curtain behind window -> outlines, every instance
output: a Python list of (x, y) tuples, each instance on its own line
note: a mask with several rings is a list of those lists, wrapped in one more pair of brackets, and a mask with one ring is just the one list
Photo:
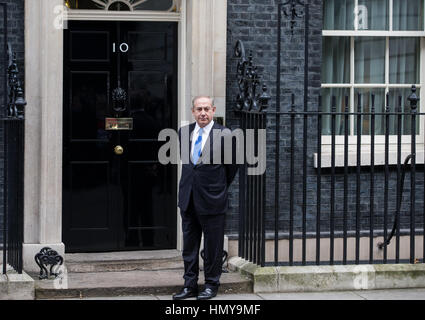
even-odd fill
[(390, 60), (389, 67), (390, 65), (390, 83), (409, 84), (414, 84), (419, 83), (420, 59), (420, 38), (400, 38), (390, 38), (389, 50)]
[(354, 5), (354, 0), (325, 0), (324, 3), (323, 13), (324, 23), (324, 30), (354, 30), (354, 21), (353, 17)]
[[(323, 15), (324, 21), (324, 30), (354, 30), (354, 17), (355, 13), (354, 0), (325, 0), (324, 3)], [(359, 0), (358, 4), (359, 4), (358, 12), (359, 18), (359, 30), (388, 30), (389, 22), (388, 14), (389, 16), (388, 0)], [(362, 20), (366, 17), (365, 21)], [(364, 10), (365, 7), (368, 10)]]
[[(385, 50), (386, 42), (384, 37), (355, 37), (354, 41), (355, 69), (355, 83), (385, 83)], [(419, 83), (420, 57), (420, 38), (390, 37), (389, 43), (390, 61), (389, 79), (391, 84), (408, 84)], [(337, 84), (350, 83), (350, 37), (337, 37), (325, 36), (323, 42), (322, 83)], [(354, 0), (324, 0), (324, 29), (333, 30), (354, 30)], [(414, 30), (423, 29), (423, 0), (393, 0), (394, 4), (393, 17), (393, 30)], [(367, 7), (368, 30), (388, 30), (388, 0), (359, 0), (359, 4)], [(362, 93), (363, 111), (368, 112), (371, 106), (371, 95), (375, 94), (375, 112), (383, 112), (385, 105), (385, 91), (381, 88), (355, 89), (355, 111), (357, 104), (357, 93)], [(336, 96), (337, 111), (343, 111), (344, 97), (350, 93), (349, 89), (322, 88), (322, 109), (325, 113), (330, 111), (332, 94)], [(393, 112), (399, 95), (402, 95), (404, 105), (411, 89), (390, 89), (390, 108)], [(376, 116), (375, 134), (384, 134), (384, 117)], [(323, 135), (331, 134), (331, 117), (323, 117)], [(336, 129), (337, 134), (344, 134), (343, 121), (337, 116)], [(369, 119), (363, 119), (363, 125), (362, 134), (370, 134), (370, 123)], [(395, 130), (396, 118), (391, 116), (390, 134), (396, 134)], [(403, 120), (403, 134), (408, 134), (409, 122), (407, 118)]]
[(393, 0), (393, 30), (423, 30), (423, 0)]
[[(360, 6), (367, 8), (367, 26), (365, 29), (362, 25), (361, 21), (359, 21), (359, 30), (389, 30), (389, 15), (388, 0), (359, 0), (358, 3), (360, 8)], [(360, 13), (360, 18), (362, 15)]]

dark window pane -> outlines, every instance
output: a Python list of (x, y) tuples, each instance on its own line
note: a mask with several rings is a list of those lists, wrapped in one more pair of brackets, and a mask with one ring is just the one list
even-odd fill
[(322, 66), (322, 83), (350, 83), (350, 37), (323, 37), (322, 55), (323, 59)]
[(324, 0), (323, 15), (324, 30), (354, 30), (354, 0)]
[(136, 6), (135, 9), (140, 10), (153, 10), (166, 11), (171, 9), (173, 5), (173, 1), (171, 0), (149, 0)]
[(358, 3), (358, 30), (389, 30), (389, 9), (388, 0), (359, 0)]
[[(336, 112), (346, 112), (345, 97), (350, 95), (350, 88), (321, 88), (322, 102), (322, 112), (331, 112), (332, 102), (332, 96), (335, 96), (336, 106)], [(322, 118), (322, 135), (331, 135), (332, 132), (331, 127), (332, 116), (328, 115), (324, 115)], [(336, 122), (335, 131), (336, 135), (345, 135), (345, 120), (343, 115), (336, 115), (335, 124)], [(350, 132), (350, 128), (348, 125), (348, 132)], [(349, 107), (347, 111), (350, 111)]]
[(112, 3), (108, 8), (109, 11), (129, 11), (131, 10), (129, 6), (125, 3), (121, 2), (114, 2), (116, 3)]
[(424, 28), (423, 19), (424, 21), (424, 5), (423, 0), (393, 0), (393, 30), (423, 30)]
[(379, 37), (356, 37), (355, 40), (355, 83), (385, 83), (385, 38)]
[(390, 38), (390, 42), (389, 46), (390, 52), (390, 83), (411, 84), (415, 84), (419, 83), (420, 59), (420, 38)]
[[(104, 5), (101, 5), (93, 1), (89, 0), (65, 0), (65, 4), (68, 8), (75, 9), (104, 9)], [(100, 2), (104, 2), (105, 1), (101, 0)]]
[[(375, 113), (384, 112), (385, 108), (385, 88), (367, 88), (363, 89), (354, 89), (354, 111), (358, 113), (358, 95), (360, 92), (361, 98), (361, 112), (369, 113), (372, 112), (372, 93), (375, 97), (375, 101), (374, 105)], [(380, 115), (375, 115), (375, 135), (383, 135), (385, 132), (385, 122), (384, 116)], [(362, 135), (371, 135), (371, 125), (372, 119), (371, 115), (362, 115), (361, 119), (362, 121)], [(357, 114), (354, 117), (354, 134), (357, 135)]]

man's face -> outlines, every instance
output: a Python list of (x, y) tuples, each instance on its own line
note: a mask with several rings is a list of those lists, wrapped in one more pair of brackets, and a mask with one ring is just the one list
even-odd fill
[(209, 124), (213, 119), (214, 114), (216, 109), (214, 105), (213, 107), (211, 99), (204, 97), (201, 98), (199, 98), (195, 101), (194, 106), (192, 109), (192, 113), (195, 119), (195, 120), (201, 128), (202, 128)]

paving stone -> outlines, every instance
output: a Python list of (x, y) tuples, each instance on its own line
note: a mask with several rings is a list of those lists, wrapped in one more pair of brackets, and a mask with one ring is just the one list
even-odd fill
[(260, 297), (266, 300), (365, 300), (361, 297), (352, 292), (345, 291), (341, 292), (336, 291), (334, 292), (314, 292), (280, 293), (266, 293), (258, 294)]
[[(219, 294), (211, 300), (229, 301), (236, 300), (242, 300), (247, 301), (251, 300), (255, 301), (266, 300), (425, 300), (425, 289), (391, 289), (387, 290), (349, 291), (319, 292), (274, 293), (250, 294)], [(61, 300), (152, 300), (172, 301), (172, 294), (166, 295), (149, 295), (127, 296), (103, 297), (89, 297), (65, 299), (58, 299)], [(190, 298), (186, 301), (195, 301), (197, 298)]]
[[(223, 294), (217, 293), (219, 294), (215, 297), (210, 300), (264, 300), (259, 295), (255, 294)], [(172, 300), (172, 295), (162, 295), (156, 297), (160, 300)], [(186, 300), (196, 300), (196, 298), (190, 298)]]
[(159, 299), (155, 296), (150, 295), (148, 296), (127, 296), (107, 297), (92, 297), (80, 298), (60, 299), (56, 299), (59, 300), (74, 300), (72, 301), (78, 300), (82, 300), (80, 301), (87, 300), (157, 300)]
[(213, 300), (264, 300), (257, 294), (234, 294), (222, 295), (218, 294)]
[(402, 289), (380, 290), (369, 290), (355, 291), (358, 295), (368, 300), (425, 300), (425, 288), (423, 289)]

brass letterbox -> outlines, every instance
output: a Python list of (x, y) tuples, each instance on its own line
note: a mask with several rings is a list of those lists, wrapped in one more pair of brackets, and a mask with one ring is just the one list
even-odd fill
[(133, 130), (133, 118), (105, 118), (105, 130)]

